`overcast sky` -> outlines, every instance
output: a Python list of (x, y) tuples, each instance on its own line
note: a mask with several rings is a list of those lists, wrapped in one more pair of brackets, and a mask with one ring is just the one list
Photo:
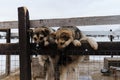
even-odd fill
[(120, 0), (0, 0), (0, 21), (9, 21), (18, 20), (18, 15), (17, 8), (22, 6), (26, 6), (28, 8), (30, 15), (30, 19), (42, 19), (49, 18), (47, 19), (52, 18), (68, 18), (75, 17), (92, 16), (97, 16), (114, 15), (120, 15)]

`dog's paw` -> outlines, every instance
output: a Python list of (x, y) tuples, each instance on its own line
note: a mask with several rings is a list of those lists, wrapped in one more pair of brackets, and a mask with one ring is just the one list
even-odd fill
[(90, 38), (87, 39), (87, 40), (91, 47), (95, 50), (99, 49), (98, 48), (98, 45), (96, 41), (94, 39)]
[(81, 42), (77, 40), (74, 40), (73, 42), (74, 46), (81, 46)]

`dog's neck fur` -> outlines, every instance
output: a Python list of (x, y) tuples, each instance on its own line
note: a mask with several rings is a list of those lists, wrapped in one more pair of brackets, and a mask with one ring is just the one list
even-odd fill
[(81, 40), (82, 35), (81, 37), (81, 32), (77, 27), (75, 30), (75, 39), (79, 40), (80, 38)]

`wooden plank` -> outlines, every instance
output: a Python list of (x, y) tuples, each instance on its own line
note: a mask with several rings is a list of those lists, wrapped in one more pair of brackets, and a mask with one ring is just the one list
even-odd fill
[(105, 57), (104, 60), (104, 68), (109, 70), (110, 66), (119, 67), (120, 67), (120, 58), (116, 57), (117, 58), (113, 57), (115, 58)]
[(19, 40), (20, 54), (20, 80), (31, 80), (31, 66), (30, 51), (30, 42), (29, 44), (30, 40), (30, 37), (28, 32), (29, 26), (30, 28), (29, 21), (29, 13), (27, 9), (28, 8), (23, 7), (19, 7), (18, 9), (18, 13), (19, 27)]
[[(52, 27), (67, 26), (71, 25), (74, 26), (81, 26), (96, 25), (109, 25), (116, 24), (120, 24), (120, 15), (115, 15), (111, 16), (96, 16), (86, 17), (82, 17), (68, 18), (62, 18), (50, 19), (46, 19), (34, 20), (30, 20), (30, 27), (32, 28), (42, 26), (52, 26)], [(0, 28), (18, 28), (18, 21), (6, 21), (4, 22), (0, 22)]]
[(73, 45), (70, 45), (64, 53), (68, 54), (69, 55), (120, 55), (120, 49), (119, 51), (120, 47), (119, 48), (120, 43), (118, 42), (97, 42), (98, 44), (98, 50), (93, 50), (93, 48), (91, 48), (91, 47), (87, 42), (83, 42), (82, 45), (83, 46), (77, 47), (73, 47)]
[(6, 32), (7, 33), (8, 32), (9, 33), (10, 28), (0, 28), (0, 32)]
[[(6, 74), (7, 76), (10, 75), (10, 70), (11, 60), (11, 56), (10, 55), (6, 55)], [(6, 34), (6, 43), (10, 43), (11, 41), (10, 37), (11, 35), (11, 30), (9, 29), (7, 29)]]
[(0, 46), (0, 55), (18, 55), (19, 53), (19, 44), (17, 43), (1, 43)]
[(31, 25), (30, 23), (31, 27), (48, 26), (53, 26), (51, 27), (57, 26), (55, 27), (64, 26), (72, 26), (70, 25), (75, 26), (81, 26), (96, 25), (107, 25), (116, 24), (120, 24), (120, 15), (115, 15), (117, 16), (101, 16), (87, 17), (82, 17), (70, 18), (66, 18), (52, 19), (45, 19), (35, 20), (31, 20)]
[(11, 28), (9, 29), (14, 28), (18, 28), (18, 21), (3, 21), (5, 22), (0, 22), (0, 28)]
[(32, 52), (30, 53), (35, 54), (39, 54), (43, 55), (50, 54), (54, 55), (54, 53), (59, 54), (63, 53), (69, 55), (120, 55), (120, 45), (119, 47), (120, 43), (120, 42), (98, 42), (98, 50), (93, 50), (89, 44), (87, 43), (82, 43), (82, 46), (80, 47), (73, 47), (73, 45), (71, 45), (68, 47), (63, 51), (59, 51), (56, 47), (56, 45), (51, 45), (47, 47), (41, 47), (41, 49), (37, 51), (35, 50), (35, 46), (33, 43), (31, 46)]
[[(84, 53), (86, 48), (87, 49), (88, 49), (89, 54), (85, 53), (87, 55), (112, 55), (110, 54), (116, 55), (120, 55), (120, 45), (119, 47), (120, 43), (120, 42), (98, 42), (99, 47), (97, 51), (95, 51), (90, 47), (88, 43), (82, 43), (82, 46), (77, 48), (72, 46), (69, 47), (69, 49), (72, 49), (67, 51), (70, 52), (71, 51), (71, 53), (69, 53), (67, 54), (72, 54), (73, 51), (74, 52), (76, 50), (77, 53), (74, 53), (75, 54), (83, 55), (79, 53), (82, 52)], [(17, 43), (3, 43), (5, 44), (1, 43), (0, 46), (0, 55), (20, 55), (21, 53), (19, 52), (21, 52), (19, 48), (19, 44)], [(56, 46), (52, 45), (50, 45), (54, 47), (48, 47), (50, 46), (41, 49), (39, 52), (39, 53), (36, 52), (38, 51), (35, 51), (35, 44), (31, 44), (31, 55), (36, 54), (42, 54), (42, 55), (45, 54), (51, 54), (56, 52), (57, 53), (58, 52)]]

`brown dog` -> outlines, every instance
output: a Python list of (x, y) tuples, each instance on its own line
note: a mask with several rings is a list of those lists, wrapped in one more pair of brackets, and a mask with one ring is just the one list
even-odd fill
[[(76, 27), (74, 26), (63, 26), (59, 28), (56, 32), (56, 39), (55, 41), (58, 47), (59, 50), (60, 48), (60, 50), (65, 48), (71, 44), (71, 43), (75, 46), (81, 46), (81, 41), (87, 41), (94, 50), (97, 50), (98, 46), (97, 42), (93, 40), (93, 39), (86, 36)], [(65, 55), (65, 54), (61, 57), (63, 57), (62, 64), (60, 67), (60, 74), (61, 72), (60, 76), (60, 80), (68, 80), (66, 79), (67, 75), (67, 72), (68, 68), (71, 68), (75, 70), (78, 63), (82, 61), (84, 61), (84, 60), (86, 56), (80, 56), (76, 55), (78, 56), (72, 55)], [(68, 61), (65, 61), (66, 60)]]
[(59, 49), (62, 49), (68, 46), (69, 46), (70, 42), (71, 43), (75, 46), (81, 46), (81, 41), (87, 41), (93, 49), (97, 50), (98, 46), (97, 42), (95, 41), (91, 38), (86, 37), (77, 27), (73, 26), (63, 26), (59, 28), (56, 32), (56, 40), (55, 41), (58, 46)]
[(62, 49), (66, 47), (71, 43), (73, 43), (75, 47), (76, 46), (80, 46), (81, 44), (79, 40), (81, 37), (81, 32), (77, 27), (69, 26), (64, 26), (62, 27), (61, 27), (57, 30), (56, 35), (56, 41), (55, 41), (58, 46), (58, 49)]

